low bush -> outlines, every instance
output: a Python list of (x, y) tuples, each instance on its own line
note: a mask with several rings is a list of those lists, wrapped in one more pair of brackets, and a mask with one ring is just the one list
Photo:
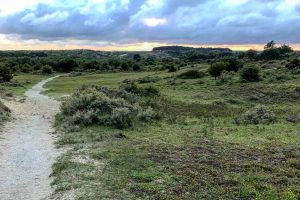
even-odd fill
[(242, 80), (249, 81), (247, 82), (252, 82), (259, 81), (260, 79), (260, 71), (258, 67), (254, 66), (247, 66), (249, 67), (244, 67), (241, 71), (240, 75)]
[(137, 116), (140, 121), (147, 122), (152, 120), (156, 118), (156, 114), (154, 110), (153, 111), (152, 107), (148, 107), (146, 110), (139, 112), (138, 116)]
[(272, 123), (276, 121), (276, 117), (274, 113), (266, 107), (264, 106), (257, 106), (247, 111), (238, 119), (236, 119), (236, 122), (239, 124), (267, 124)]
[(135, 95), (124, 90), (114, 90), (102, 87), (94, 86), (83, 86), (76, 92), (72, 96), (68, 98), (62, 103), (61, 110), (61, 114), (63, 118), (69, 123), (73, 125), (78, 125), (78, 124), (86, 126), (94, 124), (112, 126), (121, 129), (131, 127), (135, 122), (140, 121), (148, 121), (144, 119), (149, 119), (148, 122), (151, 118), (146, 116), (145, 113), (149, 113), (149, 108), (145, 109), (145, 110), (141, 107), (138, 99)]
[(201, 78), (205, 76), (205, 73), (203, 72), (201, 72), (197, 70), (191, 70), (184, 72), (178, 75), (178, 78), (185, 79), (194, 79)]
[(142, 87), (137, 84), (134, 82), (128, 82), (130, 83), (126, 83), (121, 86), (121, 89), (123, 89), (128, 92), (141, 96), (158, 96), (160, 94), (159, 90), (155, 87), (151, 85), (145, 86)]

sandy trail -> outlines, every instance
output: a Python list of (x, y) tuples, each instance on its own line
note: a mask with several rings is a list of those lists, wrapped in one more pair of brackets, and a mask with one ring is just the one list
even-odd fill
[(53, 192), (50, 185), (51, 181), (49, 177), (52, 165), (58, 155), (58, 151), (54, 145), (54, 139), (51, 133), (53, 132), (52, 127), (54, 116), (59, 110), (59, 102), (40, 94), (44, 90), (43, 85), (56, 77), (53, 77), (46, 80), (42, 81), (26, 92), (27, 100), (23, 103), (18, 103), (15, 101), (8, 101), (4, 102), (12, 111), (14, 119), (6, 124), (0, 135), (0, 200), (36, 200), (47, 199), (49, 195)]

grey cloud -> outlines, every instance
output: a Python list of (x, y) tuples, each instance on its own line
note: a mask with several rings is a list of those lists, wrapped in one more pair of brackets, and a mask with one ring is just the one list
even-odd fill
[[(126, 42), (137, 42), (141, 41), (152, 42), (187, 43), (194, 44), (222, 44), (263, 43), (269, 40), (273, 39), (279, 42), (300, 43), (300, 19), (299, 4), (289, 13), (275, 10), (281, 1), (269, 0), (252, 0), (242, 4), (232, 5), (221, 0), (162, 0), (163, 4), (150, 7), (146, 0), (131, 0), (127, 8), (121, 6), (120, 0), (106, 0), (104, 12), (97, 11), (97, 7), (92, 7), (88, 10), (82, 13), (87, 1), (73, 5), (71, 3), (64, 6), (60, 6), (41, 4), (34, 9), (28, 9), (13, 15), (0, 17), (0, 33), (5, 34), (13, 34), (17, 35), (22, 39), (37, 39), (47, 41), (52, 41), (68, 39), (97, 41), (121, 43)], [(165, 18), (167, 23), (153, 27), (146, 26), (142, 21), (146, 18)]]

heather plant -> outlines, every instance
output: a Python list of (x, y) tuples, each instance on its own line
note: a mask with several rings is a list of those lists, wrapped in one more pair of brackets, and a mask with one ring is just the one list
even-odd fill
[(236, 119), (236, 122), (242, 124), (267, 124), (272, 123), (276, 121), (276, 117), (274, 113), (266, 107), (265, 106), (261, 106), (259, 105), (247, 111), (238, 119)]
[[(82, 87), (70, 97), (65, 100), (62, 104), (61, 109), (63, 118), (71, 124), (76, 125), (80, 124), (81, 125), (86, 126), (95, 124), (115, 127), (121, 129), (130, 127), (137, 121), (150, 121), (151, 117), (150, 114), (149, 107), (145, 110), (140, 106), (138, 98), (135, 95), (124, 90), (112, 90), (104, 87), (90, 86), (86, 86), (88, 85)], [(145, 113), (148, 113), (147, 117)]]

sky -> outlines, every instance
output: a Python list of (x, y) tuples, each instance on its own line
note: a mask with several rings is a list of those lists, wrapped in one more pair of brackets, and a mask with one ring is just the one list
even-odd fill
[(300, 0), (0, 0), (0, 50), (13, 50), (34, 49), (38, 50), (67, 49), (123, 50), (135, 51), (150, 50), (155, 46), (168, 45), (180, 45), (198, 47), (228, 47), (234, 50), (261, 49), (265, 43), (273, 39), (279, 44), (289, 44), (295, 49), (300, 50)]

